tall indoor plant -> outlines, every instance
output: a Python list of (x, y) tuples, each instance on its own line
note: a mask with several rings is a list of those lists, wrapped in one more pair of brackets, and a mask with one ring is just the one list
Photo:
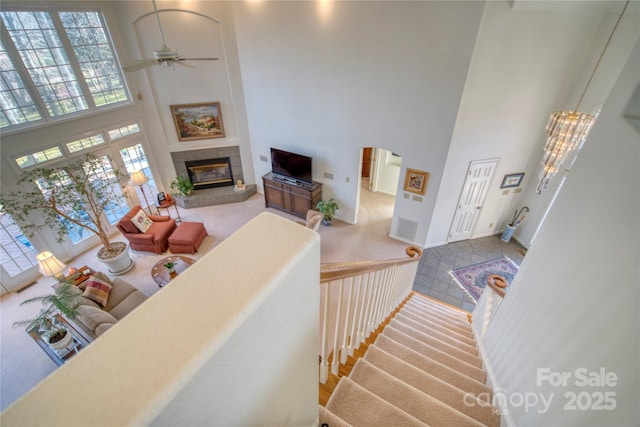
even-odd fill
[[(21, 228), (28, 234), (32, 234), (36, 229), (48, 228), (56, 232), (58, 242), (62, 242), (72, 224), (97, 235), (103, 246), (98, 253), (98, 259), (108, 264), (110, 273), (120, 274), (133, 267), (133, 262), (129, 256), (127, 243), (121, 242), (110, 242), (105, 222), (106, 218), (103, 213), (108, 205), (120, 202), (125, 195), (119, 191), (121, 185), (119, 181), (125, 177), (114, 168), (112, 176), (105, 176), (103, 159), (92, 155), (88, 155), (56, 168), (34, 168), (23, 172), (17, 185), (25, 185), (26, 190), (0, 195), (0, 204), (3, 210), (21, 223)], [(37, 215), (40, 220), (39, 224), (32, 222)]]

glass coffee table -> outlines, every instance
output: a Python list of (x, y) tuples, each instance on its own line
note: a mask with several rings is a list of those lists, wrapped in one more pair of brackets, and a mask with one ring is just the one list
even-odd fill
[[(171, 256), (160, 259), (152, 268), (151, 273), (153, 280), (161, 287), (167, 284), (185, 270), (197, 261), (187, 256), (176, 255)], [(175, 273), (170, 273), (164, 265), (166, 262), (175, 262)]]

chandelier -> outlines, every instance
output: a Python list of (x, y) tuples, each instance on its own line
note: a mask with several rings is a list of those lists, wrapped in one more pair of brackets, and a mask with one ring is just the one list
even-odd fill
[(553, 112), (546, 126), (547, 141), (544, 147), (545, 154), (542, 161), (543, 167), (539, 175), (540, 181), (536, 190), (538, 195), (546, 188), (549, 181), (560, 169), (568, 154), (577, 148), (581, 148), (596, 120), (596, 116), (579, 111), (580, 105), (587, 91), (610, 42), (631, 0), (627, 0), (618, 18), (580, 98), (574, 110), (565, 110)]

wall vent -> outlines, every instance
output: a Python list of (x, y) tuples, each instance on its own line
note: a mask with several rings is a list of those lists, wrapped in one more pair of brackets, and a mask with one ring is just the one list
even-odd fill
[(414, 221), (401, 217), (400, 216), (398, 222), (397, 237), (410, 241), (414, 241), (418, 223)]

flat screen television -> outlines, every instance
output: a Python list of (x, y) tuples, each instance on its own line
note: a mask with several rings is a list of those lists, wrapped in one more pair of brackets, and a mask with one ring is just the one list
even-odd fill
[(281, 179), (309, 184), (312, 184), (312, 159), (311, 157), (273, 148), (271, 148), (271, 154), (272, 172), (275, 177)]

